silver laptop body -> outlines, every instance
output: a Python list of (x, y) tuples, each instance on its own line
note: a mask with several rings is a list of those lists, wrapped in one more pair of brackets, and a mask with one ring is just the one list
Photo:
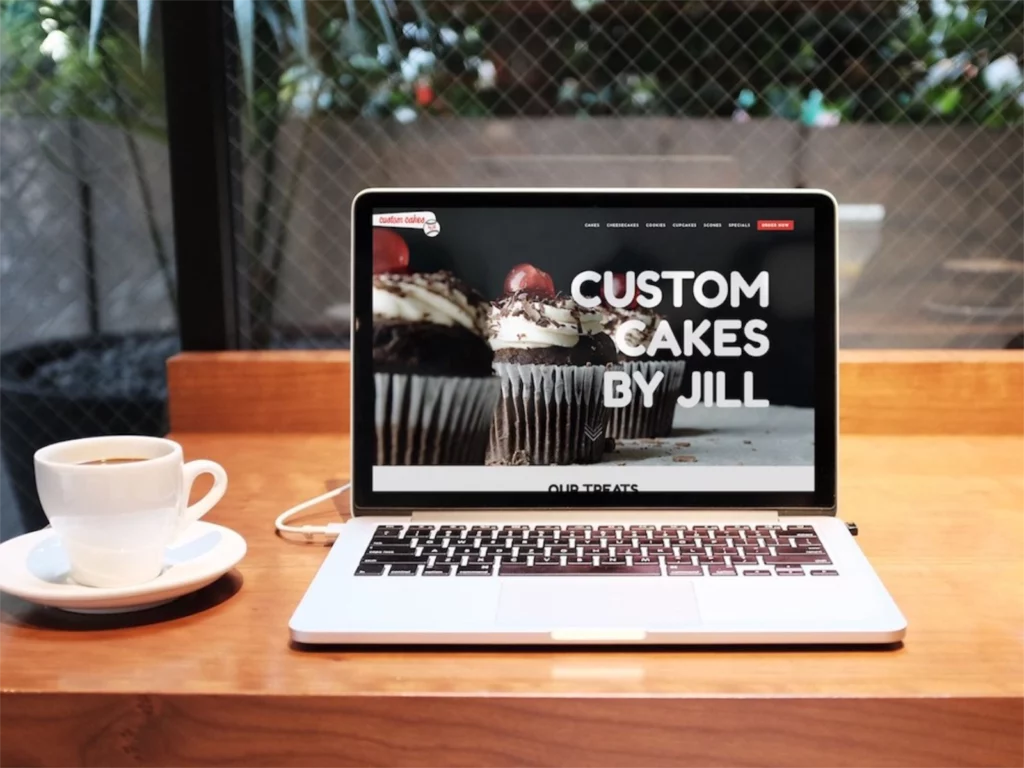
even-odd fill
[[(837, 512), (836, 203), (830, 193), (812, 190), (398, 189), (363, 191), (353, 201), (352, 513), (290, 621), (291, 638), (299, 644), (881, 644), (903, 639), (906, 622)], [(664, 299), (670, 327), (692, 331), (703, 319), (733, 329), (764, 319), (775, 357), (723, 354), (683, 355), (689, 366), (703, 368), (702, 384), (713, 384), (719, 366), (740, 405), (721, 401), (674, 408), (668, 436), (616, 439), (595, 462), (561, 465), (496, 463), (493, 434), (484, 460), (470, 465), (382, 465), (380, 379), (374, 377), (372, 293), (376, 231), (383, 228), (407, 241), (411, 272), (449, 266), (490, 300), (500, 293), (502, 276), (512, 260), (547, 267), (562, 292), (583, 271), (605, 274), (624, 265), (663, 275), (669, 269), (744, 277), (734, 306), (687, 308), (687, 300)], [(765, 307), (752, 287), (761, 272), (768, 276)], [(504, 380), (501, 398), (522, 396)], [(682, 397), (693, 396), (694, 381), (686, 376)], [(753, 392), (745, 392), (745, 367), (751, 368)], [(714, 305), (711, 279), (701, 301)], [(589, 301), (577, 285), (572, 297)]]

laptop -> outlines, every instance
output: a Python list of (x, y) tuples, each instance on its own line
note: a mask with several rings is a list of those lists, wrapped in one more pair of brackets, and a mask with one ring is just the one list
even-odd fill
[(904, 637), (906, 621), (858, 546), (853, 529), (837, 516), (837, 201), (827, 192), (813, 190), (373, 189), (359, 193), (352, 205), (352, 513), (290, 621), (291, 637), (299, 644), (626, 645), (894, 643)]

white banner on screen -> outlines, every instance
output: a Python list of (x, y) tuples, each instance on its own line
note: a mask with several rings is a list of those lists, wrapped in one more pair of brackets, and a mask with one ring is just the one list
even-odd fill
[(380, 492), (416, 491), (421, 492), (460, 492), (481, 491), (496, 492), (539, 491), (572, 490), (587, 491), (604, 490), (603, 486), (636, 485), (638, 491), (713, 492), (767, 492), (771, 491), (808, 492), (814, 490), (814, 466), (691, 466), (676, 468), (641, 466), (573, 465), (569, 466), (373, 466), (373, 490)]

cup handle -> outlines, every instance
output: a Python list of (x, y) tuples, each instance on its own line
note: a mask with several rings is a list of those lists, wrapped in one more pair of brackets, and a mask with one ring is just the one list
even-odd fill
[(179, 534), (183, 532), (193, 523), (200, 519), (216, 505), (224, 495), (228, 484), (227, 473), (221, 465), (209, 460), (194, 460), (183, 465), (184, 484), (183, 493), (187, 502), (193, 484), (196, 478), (203, 474), (211, 474), (215, 480), (211, 489), (202, 499), (191, 505), (185, 507), (179, 527)]

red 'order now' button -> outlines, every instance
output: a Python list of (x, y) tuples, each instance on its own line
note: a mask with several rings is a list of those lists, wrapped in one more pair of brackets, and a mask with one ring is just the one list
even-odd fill
[(794, 230), (794, 220), (757, 220), (757, 229), (760, 231), (779, 231)]

